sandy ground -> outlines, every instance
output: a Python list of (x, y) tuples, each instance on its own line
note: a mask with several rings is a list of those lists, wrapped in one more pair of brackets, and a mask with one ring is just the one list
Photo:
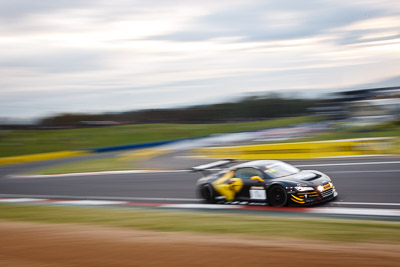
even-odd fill
[(399, 266), (400, 258), (400, 245), (366, 244), (342, 244), (297, 240), (263, 239), (224, 235), (172, 233), (133, 230), (120, 228), (73, 225), (57, 225), (32, 223), (0, 221), (0, 266), (124, 266), (264, 266), (391, 266)]

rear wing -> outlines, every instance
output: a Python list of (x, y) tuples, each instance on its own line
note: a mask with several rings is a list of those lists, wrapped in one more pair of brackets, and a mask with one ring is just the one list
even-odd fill
[(203, 172), (211, 173), (210, 172), (209, 170), (213, 168), (220, 167), (230, 164), (234, 162), (234, 160), (230, 159), (225, 159), (227, 160), (222, 160), (206, 164), (197, 166), (196, 167), (192, 167), (191, 170), (194, 172), (198, 172), (200, 171), (204, 173), (205, 174), (207, 174)]

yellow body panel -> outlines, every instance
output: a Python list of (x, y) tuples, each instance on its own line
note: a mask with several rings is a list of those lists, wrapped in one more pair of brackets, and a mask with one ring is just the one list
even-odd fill
[(232, 201), (234, 200), (236, 195), (243, 187), (243, 183), (242, 179), (238, 178), (233, 178), (234, 172), (229, 172), (224, 175), (218, 179), (213, 182), (212, 183), (212, 184), (215, 189), (221, 196), (225, 196), (226, 200), (228, 201)]

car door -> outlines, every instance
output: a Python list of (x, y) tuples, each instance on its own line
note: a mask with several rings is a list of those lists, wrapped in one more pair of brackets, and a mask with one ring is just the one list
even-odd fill
[(251, 177), (257, 176), (261, 178), (261, 179), (265, 179), (264, 175), (262, 171), (258, 169), (250, 167), (240, 168), (235, 170), (234, 178), (240, 178), (243, 182), (243, 187), (241, 191), (237, 194), (236, 198), (241, 201), (258, 202), (264, 202), (266, 199), (266, 191), (264, 183), (258, 180), (251, 180)]

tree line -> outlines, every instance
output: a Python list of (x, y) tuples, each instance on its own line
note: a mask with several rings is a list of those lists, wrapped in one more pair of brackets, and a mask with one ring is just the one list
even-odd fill
[(41, 120), (38, 125), (45, 127), (63, 126), (78, 127), (94, 125), (102, 125), (144, 123), (211, 123), (232, 122), (267, 119), (272, 118), (305, 115), (312, 114), (311, 108), (317, 106), (318, 100), (288, 98), (270, 95), (266, 96), (255, 96), (243, 98), (236, 101), (209, 105), (202, 105), (182, 108), (160, 109), (152, 109), (115, 113), (91, 114), (65, 114), (48, 117)]

